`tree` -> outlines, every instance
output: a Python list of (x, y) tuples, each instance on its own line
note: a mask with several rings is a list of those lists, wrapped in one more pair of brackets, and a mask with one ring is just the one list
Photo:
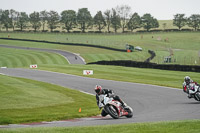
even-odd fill
[(163, 24), (163, 29), (165, 30), (167, 26), (167, 23), (163, 23), (162, 26)]
[(2, 24), (2, 17), (3, 11), (4, 10), (0, 9), (0, 30), (1, 32)]
[(128, 18), (130, 14), (131, 8), (130, 6), (126, 5), (120, 5), (122, 6), (117, 6), (116, 9), (116, 11), (119, 16), (121, 20), (120, 23), (121, 21), (122, 32), (126, 31), (125, 30), (125, 27), (127, 27), (127, 25), (129, 18)]
[(101, 31), (106, 25), (106, 23), (101, 11), (98, 11), (96, 15), (94, 17), (94, 23), (98, 28), (99, 32), (101, 32)]
[(196, 32), (197, 30), (200, 26), (200, 15), (198, 14), (195, 14), (191, 15), (188, 19), (188, 26), (194, 28)]
[(26, 29), (29, 19), (28, 15), (24, 12), (20, 12), (18, 16), (17, 27), (19, 27), (21, 30), (22, 32), (25, 27)]
[(11, 24), (14, 32), (15, 28), (15, 27), (17, 24), (18, 12), (12, 9), (10, 11)]
[(38, 29), (42, 26), (41, 25), (40, 18), (39, 13), (40, 12), (34, 12), (29, 15), (30, 21), (31, 25), (32, 23), (32, 28), (33, 26), (35, 33), (37, 30)]
[(187, 19), (185, 16), (185, 14), (176, 14), (175, 16), (174, 14), (173, 25), (178, 27), (178, 28), (180, 31), (182, 27), (186, 25)]
[(152, 14), (144, 14), (141, 19), (142, 23), (142, 27), (148, 31), (152, 28), (158, 28), (159, 27), (159, 23), (158, 23), (157, 19), (154, 18), (150, 15)]
[(120, 27), (121, 27), (121, 23), (120, 20), (121, 22), (120, 17), (119, 14), (118, 16), (115, 9), (112, 9), (111, 22), (113, 29), (114, 27), (115, 34)]
[(42, 31), (44, 32), (46, 21), (47, 23), (48, 17), (48, 13), (45, 9), (44, 11), (41, 11), (40, 14), (40, 20), (42, 24)]
[(55, 11), (50, 10), (52, 11), (48, 12), (48, 19), (47, 19), (49, 27), (51, 31), (52, 33), (53, 31), (53, 30), (57, 28), (57, 24), (59, 23), (59, 14)]
[(132, 30), (131, 31), (132, 33), (133, 30), (141, 27), (141, 19), (139, 15), (137, 14), (139, 13), (134, 13), (131, 17), (127, 25), (128, 29)]
[(104, 13), (106, 22), (107, 28), (108, 33), (110, 33), (110, 29), (111, 21), (111, 10), (106, 10)]
[(92, 17), (90, 13), (87, 8), (82, 8), (78, 10), (77, 19), (78, 24), (80, 24), (80, 29), (83, 31), (81, 32), (86, 32), (84, 31), (92, 25)]
[(68, 31), (66, 32), (70, 32), (70, 30), (71, 30), (75, 27), (76, 23), (76, 12), (73, 10), (66, 10), (62, 12), (61, 15), (61, 22), (64, 23), (65, 27), (65, 29)]
[(1, 21), (1, 22), (4, 26), (6, 29), (7, 32), (9, 27), (10, 28), (12, 24), (11, 18), (9, 17), (10, 13), (9, 15), (9, 10), (6, 10), (2, 12)]

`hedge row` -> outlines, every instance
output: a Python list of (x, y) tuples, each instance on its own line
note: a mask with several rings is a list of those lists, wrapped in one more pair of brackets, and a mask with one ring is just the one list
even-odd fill
[(167, 70), (182, 71), (199, 72), (200, 72), (200, 66), (185, 65), (169, 64), (160, 64), (145, 62), (139, 62), (127, 60), (119, 60), (115, 61), (101, 61), (89, 63), (87, 64), (96, 64), (105, 65), (109, 65), (124, 66), (129, 67), (146, 68), (158, 69)]

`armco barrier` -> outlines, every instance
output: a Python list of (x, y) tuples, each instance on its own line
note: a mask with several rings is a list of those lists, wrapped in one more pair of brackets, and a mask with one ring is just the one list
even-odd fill
[(118, 60), (116, 61), (101, 61), (89, 63), (87, 64), (94, 64), (109, 65), (124, 66), (129, 67), (146, 68), (158, 69), (167, 70), (182, 71), (199, 72), (200, 72), (200, 66), (184, 65), (168, 64), (160, 64), (145, 62), (139, 62), (127, 60)]

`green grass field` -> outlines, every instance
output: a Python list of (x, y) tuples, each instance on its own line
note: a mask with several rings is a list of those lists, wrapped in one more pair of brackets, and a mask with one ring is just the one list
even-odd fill
[(87, 127), (58, 127), (38, 128), (34, 128), (14, 129), (0, 129), (0, 132), (7, 133), (34, 133), (36, 132), (45, 133), (88, 133), (92, 132), (93, 133), (106, 133), (104, 132), (114, 133), (118, 132), (125, 133), (199, 133), (200, 131), (200, 121), (198, 120), (192, 120), (188, 121), (181, 121), (163, 122), (143, 123), (128, 124), (114, 125), (99, 126)]
[(65, 58), (59, 55), (54, 53), (42, 52), (27, 50), (14, 49), (8, 48), (2, 48), (1, 46), (0, 51), (0, 67), (6, 67), (10, 68), (19, 67), (28, 67), (32, 64), (39, 64), (37, 65), (46, 64), (52, 64), (63, 65), (67, 65), (68, 63)]
[(173, 54), (172, 60), (174, 64), (196, 65), (200, 65), (199, 48), (200, 50), (200, 32), (168, 32), (162, 33), (155, 33), (133, 34), (119, 34), (115, 35), (111, 34), (68, 34), (62, 34), (32, 33), (0, 33), (0, 37), (5, 37), (9, 34), (11, 38), (30, 39), (52, 41), (52, 42), (75, 43), (97, 45), (104, 46), (121, 49), (125, 49), (125, 44), (130, 44), (135, 46), (139, 46), (143, 48), (143, 52), (135, 52), (131, 53), (119, 52), (103, 49), (80, 46), (72, 46), (49, 44), (39, 43), (37, 44), (29, 42), (12, 41), (0, 40), (0, 44), (9, 44), (21, 46), (38, 47), (57, 49), (67, 50), (75, 53), (79, 53), (85, 58), (87, 62), (93, 62), (101, 60), (119, 60), (121, 59), (126, 60), (130, 60), (143, 61), (149, 57), (148, 50), (152, 50), (156, 52), (156, 57), (151, 61), (157, 63), (163, 63), (165, 57)]
[[(55, 85), (47, 83), (20, 78), (17, 78), (1, 75), (0, 76), (0, 124), (28, 123), (45, 121), (62, 120), (91, 116), (97, 115), (99, 113), (94, 96), (88, 95), (75, 90), (73, 90)], [(83, 111), (79, 113), (79, 108)]]

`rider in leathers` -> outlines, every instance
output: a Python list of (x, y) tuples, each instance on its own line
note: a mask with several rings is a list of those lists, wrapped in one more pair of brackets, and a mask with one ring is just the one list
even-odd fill
[(183, 91), (188, 94), (188, 98), (192, 98), (192, 95), (191, 95), (189, 90), (194, 91), (196, 90), (191, 90), (190, 87), (191, 82), (192, 83), (198, 86), (200, 86), (199, 84), (196, 83), (198, 82), (194, 82), (189, 76), (185, 76), (183, 84)]
[[(126, 104), (121, 100), (119, 96), (115, 95), (114, 94), (112, 90), (108, 89), (101, 89), (103, 88), (99, 85), (97, 85), (95, 86), (96, 98), (97, 104), (100, 109), (101, 109), (99, 106), (99, 96), (103, 94), (103, 95), (107, 94), (108, 97), (111, 97), (115, 100), (119, 101), (124, 109), (126, 106)], [(104, 109), (103, 109), (101, 113), (101, 114), (104, 118), (107, 114)]]

